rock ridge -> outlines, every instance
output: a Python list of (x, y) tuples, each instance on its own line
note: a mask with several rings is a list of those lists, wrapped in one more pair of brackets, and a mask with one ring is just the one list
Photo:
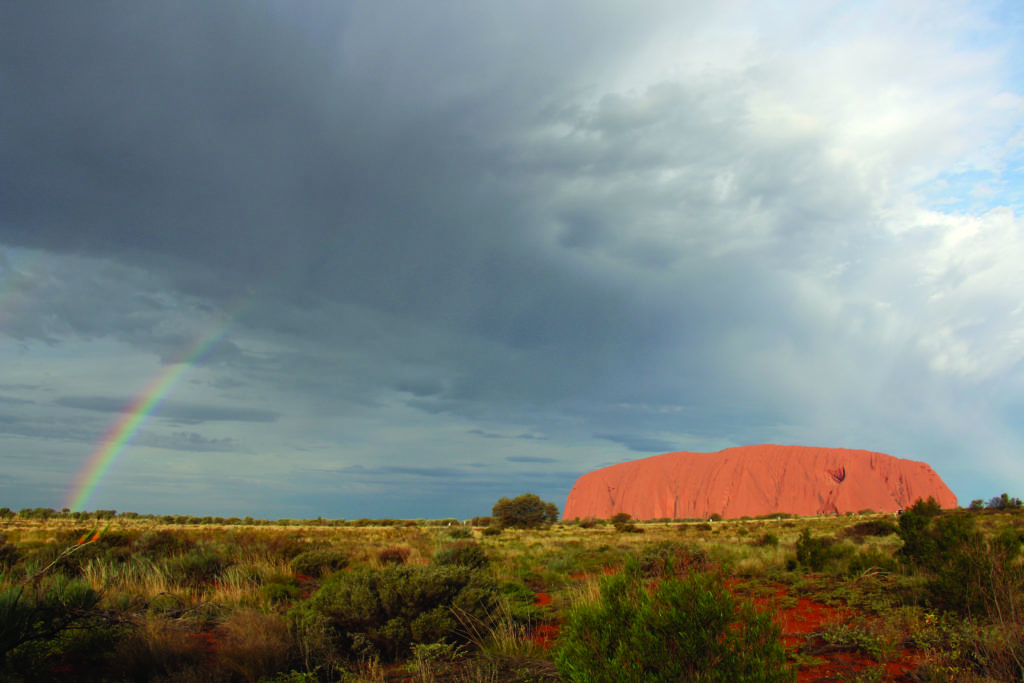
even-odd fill
[(563, 518), (606, 518), (623, 511), (640, 520), (664, 518), (706, 518), (716, 513), (728, 518), (763, 515), (775, 512), (805, 515), (838, 514), (869, 509), (879, 512), (895, 512), (910, 506), (919, 498), (934, 497), (943, 508), (957, 507), (957, 498), (928, 464), (865, 450), (766, 444), (736, 447), (713, 453), (673, 452), (609, 466), (582, 475), (575, 484), (564, 507)]

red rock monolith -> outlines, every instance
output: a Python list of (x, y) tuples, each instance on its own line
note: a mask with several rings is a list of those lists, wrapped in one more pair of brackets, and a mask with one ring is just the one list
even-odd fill
[(733, 448), (713, 453), (674, 452), (610, 466), (582, 475), (569, 494), (562, 518), (608, 518), (622, 511), (639, 520), (666, 518), (706, 518), (716, 513), (728, 518), (764, 515), (777, 512), (804, 515), (835, 514), (870, 509), (879, 512), (894, 512), (908, 507), (920, 498), (934, 497), (943, 508), (957, 507), (957, 498), (928, 464), (863, 450), (774, 445), (758, 445)]

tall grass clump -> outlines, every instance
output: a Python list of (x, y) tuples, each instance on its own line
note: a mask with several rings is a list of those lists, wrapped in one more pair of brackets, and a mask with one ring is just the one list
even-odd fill
[(630, 563), (622, 573), (602, 579), (598, 599), (576, 604), (569, 609), (555, 653), (555, 661), (563, 681), (574, 683), (616, 683), (622, 681), (644, 681), (650, 683), (704, 682), (737, 683), (790, 683), (795, 680), (795, 670), (786, 663), (786, 654), (780, 640), (781, 632), (769, 612), (758, 612), (751, 602), (736, 602), (716, 574), (694, 573), (682, 578), (667, 578), (649, 587), (636, 563)]

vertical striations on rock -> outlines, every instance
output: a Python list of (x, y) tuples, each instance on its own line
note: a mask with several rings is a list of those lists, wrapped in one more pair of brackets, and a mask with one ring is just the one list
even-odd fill
[(934, 497), (944, 509), (957, 506), (957, 498), (928, 464), (863, 450), (774, 445), (757, 445), (733, 448), (714, 453), (674, 452), (610, 466), (580, 476), (569, 495), (562, 518), (608, 518), (619, 512), (627, 512), (636, 519), (679, 518), (705, 518), (716, 513), (728, 518), (783, 512), (804, 515), (855, 512), (866, 509), (890, 513), (910, 506), (919, 498)]

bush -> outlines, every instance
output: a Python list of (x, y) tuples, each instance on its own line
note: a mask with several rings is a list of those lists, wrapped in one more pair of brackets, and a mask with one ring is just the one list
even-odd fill
[(644, 531), (631, 522), (632, 517), (629, 513), (619, 512), (612, 516), (610, 520), (618, 533), (641, 533)]
[(477, 572), (462, 566), (425, 566), (391, 565), (379, 570), (361, 567), (331, 576), (314, 596), (293, 608), (289, 614), (300, 630), (321, 624), (330, 632), (334, 647), (351, 658), (372, 658), (377, 656), (390, 661), (407, 656), (413, 643), (466, 642), (455, 615), (459, 614), (485, 627), (493, 623), (501, 598), (498, 588)]
[(170, 577), (175, 581), (185, 586), (196, 587), (216, 581), (224, 570), (229, 566), (229, 562), (217, 552), (209, 548), (196, 548), (169, 562), (168, 567)]
[(513, 499), (501, 498), (492, 508), (492, 519), (497, 526), (504, 528), (522, 528), (529, 529), (549, 526), (558, 520), (558, 508), (554, 504), (543, 501), (535, 494), (527, 493)]
[(898, 533), (899, 526), (890, 519), (875, 519), (858, 523), (850, 527), (845, 528), (841, 533), (843, 537), (858, 540), (862, 540), (867, 537), (882, 537)]
[(906, 512), (900, 520), (900, 533), (905, 545), (896, 553), (900, 561), (930, 576), (926, 586), (932, 602), (963, 614), (984, 614), (997, 615), (1008, 608), (1015, 609), (1020, 606), (1020, 596), (1024, 589), (1024, 577), (1018, 560), (1022, 549), (1021, 533), (1010, 529), (992, 539), (975, 528), (974, 516), (960, 515), (930, 519)]
[(834, 537), (813, 537), (809, 529), (805, 528), (796, 542), (797, 562), (804, 567), (815, 572), (821, 572), (828, 566), (848, 554), (850, 546), (843, 547), (839, 545)]
[(622, 681), (643, 681), (651, 683), (676, 683), (680, 681), (705, 681), (711, 683), (770, 683), (795, 681), (795, 670), (786, 663), (786, 654), (781, 642), (781, 631), (768, 612), (758, 612), (751, 602), (736, 603), (719, 576), (697, 573), (682, 579), (664, 579), (652, 590), (647, 587), (637, 565), (633, 564), (620, 574), (602, 579), (599, 598), (592, 602), (577, 604), (569, 609), (554, 656), (562, 680), (574, 683), (610, 683)]
[(988, 503), (988, 507), (992, 509), (1003, 510), (1007, 510), (1020, 509), (1022, 506), (1022, 502), (1019, 498), (1011, 497), (1005, 492), (998, 497), (993, 497)]
[(394, 564), (405, 564), (411, 553), (411, 548), (403, 546), (393, 546), (381, 550), (378, 554), (378, 559), (383, 565)]
[(301, 597), (302, 592), (296, 581), (292, 579), (279, 578), (268, 582), (261, 586), (259, 590), (261, 596), (272, 604), (279, 604), (293, 601)]
[(767, 532), (750, 542), (752, 546), (759, 547), (777, 547), (779, 543), (779, 539), (777, 535)]
[(500, 535), (502, 531), (500, 527), (494, 526), (490, 526), (482, 529), (481, 534), (485, 536), (493, 536)]
[(927, 500), (919, 499), (903, 514), (909, 513), (919, 515), (929, 519), (940, 515), (942, 511), (940, 504), (933, 497), (929, 497)]
[(293, 571), (297, 574), (316, 578), (332, 572), (341, 570), (348, 566), (349, 560), (347, 556), (337, 551), (325, 550), (311, 550), (296, 555), (289, 563)]
[(453, 526), (448, 529), (448, 537), (455, 539), (467, 539), (473, 537), (473, 533), (471, 528), (460, 526)]
[(30, 585), (12, 586), (0, 590), (0, 663), (14, 650), (28, 643), (50, 640), (70, 629), (95, 627), (104, 622), (105, 618), (95, 610), (101, 598), (86, 582), (58, 574), (39, 578)]
[(702, 548), (685, 544), (675, 543), (668, 541), (645, 547), (638, 557), (637, 562), (640, 571), (643, 576), (648, 578), (682, 576), (694, 572), (703, 572), (711, 568), (711, 563), (706, 552)]
[(479, 569), (488, 565), (489, 561), (482, 546), (472, 541), (461, 541), (444, 546), (436, 551), (432, 560), (435, 565), (450, 565), (466, 567), (470, 569)]
[(888, 572), (895, 572), (898, 568), (898, 564), (896, 560), (885, 553), (873, 548), (869, 548), (858, 552), (851, 557), (848, 566), (848, 570), (850, 574), (860, 574), (871, 569), (878, 569)]

